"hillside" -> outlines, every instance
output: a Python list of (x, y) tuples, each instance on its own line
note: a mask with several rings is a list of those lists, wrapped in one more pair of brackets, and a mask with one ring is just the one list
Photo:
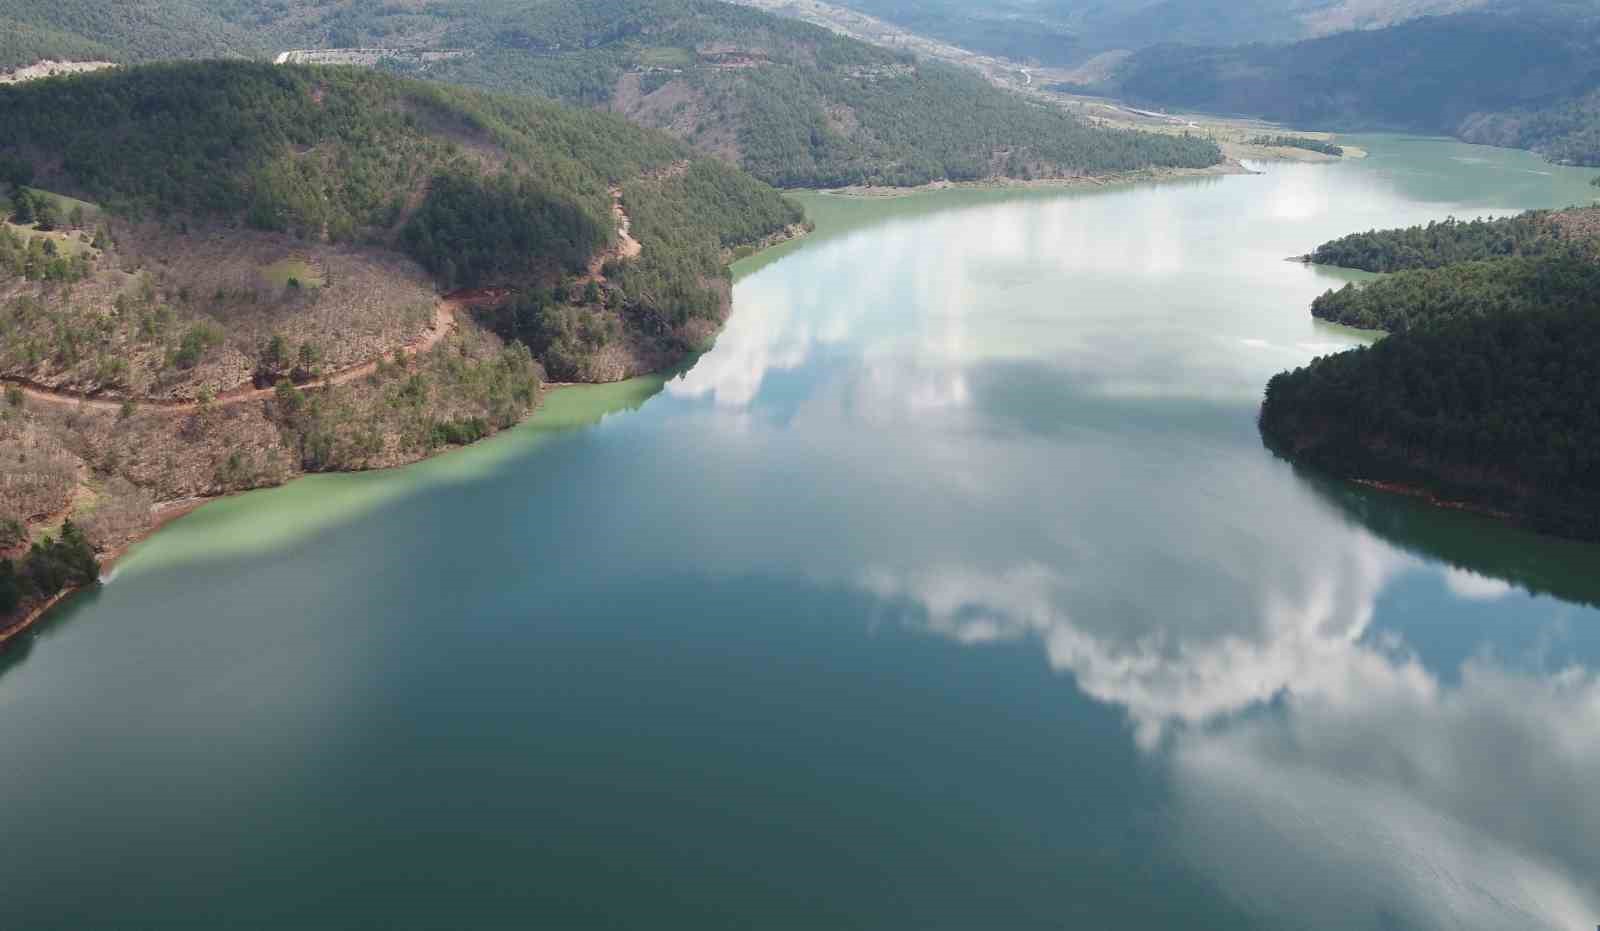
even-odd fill
[[(1060, 178), (1166, 168), (1204, 168), (1222, 160), (1216, 146), (1202, 139), (1111, 130), (1086, 125), (1055, 108), (1004, 92), (967, 71), (892, 53), (809, 25), (711, 0), (465, 0), (443, 5), (232, 1), (195, 15), (203, 25), (218, 18), (256, 43), (299, 49), (383, 46), (393, 51), (311, 55), (367, 63), (414, 76), (612, 110), (642, 125), (664, 130), (705, 153), (736, 163), (762, 179), (781, 186), (912, 185), (941, 179)], [(134, 42), (97, 28), (94, 41), (118, 45), (112, 56), (136, 61), (153, 39)], [(190, 6), (161, 0), (163, 16), (182, 18)], [(61, 22), (39, 15), (34, 22)]]
[(1252, 116), (1325, 129), (1374, 129), (1452, 134), (1469, 141), (1528, 148), (1561, 162), (1600, 164), (1594, 93), (1600, 81), (1593, 64), (1600, 51), (1600, 13), (1590, 4), (1525, 0), (1490, 10), (1425, 18), (1382, 29), (1351, 32), (1288, 44), (1262, 44), (1223, 48), (1164, 45), (1143, 50), (1124, 61), (1105, 90), (1149, 105)]
[(28, 65), (41, 59), (74, 60), (104, 59), (127, 63), (144, 62), (175, 58), (215, 57), (265, 54), (269, 37), (253, 33), (219, 13), (218, 9), (254, 4), (226, 3), (214, 4), (199, 0), (138, 0), (112, 4), (101, 0), (10, 0), (0, 7), (0, 71)]
[(1324, 471), (1508, 516), (1542, 531), (1600, 541), (1600, 377), (1600, 317), (1592, 302), (1583, 307), (1462, 318), (1386, 338), (1373, 346), (1326, 357), (1269, 381), (1259, 419), (1267, 443), (1286, 455)]
[[(541, 380), (611, 380), (666, 366), (709, 343), (729, 309), (728, 250), (794, 231), (802, 213), (765, 184), (614, 116), (531, 99), (504, 98), (362, 70), (233, 63), (156, 64), (0, 88), (0, 232), (0, 375), (8, 393), (0, 409), (0, 446), (19, 455), (0, 463), (0, 521), (50, 527), (72, 514), (97, 548), (115, 546), (148, 524), (152, 504), (280, 482), (301, 471), (392, 466), (518, 423), (537, 402)], [(504, 327), (502, 307), (513, 290), (528, 316), (520, 330)]]
[(757, 176), (780, 186), (911, 185), (940, 179), (969, 180), (992, 177), (1064, 177), (1166, 167), (1201, 168), (1220, 162), (1220, 154), (1208, 140), (1094, 129), (1053, 108), (1003, 92), (964, 70), (896, 54), (805, 24), (710, 0), (562, 0), (508, 13), (488, 26), (466, 26), (447, 33), (444, 43), (483, 50), (473, 57), (442, 63), (430, 72), (440, 79), (539, 93), (604, 106), (686, 139), (699, 150), (734, 160)]

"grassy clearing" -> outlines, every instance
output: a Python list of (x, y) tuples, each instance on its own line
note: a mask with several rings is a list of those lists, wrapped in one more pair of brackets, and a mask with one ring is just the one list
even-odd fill
[(323, 287), (325, 283), (324, 275), (319, 268), (304, 258), (290, 257), (273, 263), (262, 268), (261, 275), (264, 281), (276, 288), (284, 288), (289, 286), (291, 280), (296, 282), (302, 287)]
[(19, 225), (6, 220), (3, 225), (9, 231), (25, 240), (39, 238), (53, 241), (61, 255), (73, 256), (81, 252), (87, 252), (93, 255), (95, 251), (90, 243), (82, 240), (90, 235), (88, 231), (70, 230), (59, 230), (51, 232), (44, 232), (37, 230), (31, 225)]
[(678, 47), (652, 47), (641, 50), (638, 56), (638, 63), (643, 67), (666, 68), (687, 68), (695, 65), (695, 57), (689, 50)]
[[(85, 226), (91, 226), (101, 215), (101, 208), (93, 203), (37, 188), (28, 187), (27, 191), (36, 200), (42, 198), (50, 200), (58, 217), (64, 223), (70, 219), (75, 209), (82, 208)], [(11, 200), (8, 194), (0, 194), (0, 215), (9, 215), (14, 208)]]
[(101, 208), (96, 204), (56, 193), (33, 188), (29, 188), (30, 193), (36, 198), (45, 197), (54, 202), (58, 216), (65, 220), (69, 217), (74, 209), (82, 208), (85, 214), (86, 222), (92, 223), (100, 214)]
[[(61, 227), (51, 232), (38, 231), (33, 224), (22, 225), (6, 220), (2, 223), (7, 230), (25, 239), (41, 238), (53, 241), (62, 255), (72, 256), (84, 251), (94, 252), (88, 240), (93, 234), (94, 228), (102, 210), (93, 203), (35, 188), (27, 188), (28, 193), (36, 200), (45, 199), (50, 200)], [(9, 197), (0, 195), (0, 217), (8, 217), (14, 209)], [(81, 210), (81, 226), (75, 227), (71, 224), (74, 214)]]

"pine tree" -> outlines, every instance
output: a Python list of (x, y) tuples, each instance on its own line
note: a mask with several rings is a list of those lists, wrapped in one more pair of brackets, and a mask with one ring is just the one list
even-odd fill
[(26, 189), (18, 188), (13, 191), (11, 198), (13, 209), (13, 222), (22, 225), (32, 224), (35, 219), (35, 210), (32, 196)]

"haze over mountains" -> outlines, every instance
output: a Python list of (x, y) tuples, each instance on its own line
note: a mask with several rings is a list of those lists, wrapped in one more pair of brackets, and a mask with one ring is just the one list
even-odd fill
[(977, 0), (844, 0), (839, 4), (974, 50), (1049, 65), (1074, 65), (1098, 54), (1164, 43), (1220, 45), (1303, 39), (1354, 29), (1378, 28), (1426, 15), (1457, 12), (1485, 6), (1489, 0)]
[(1381, 130), (1449, 134), (1470, 142), (1532, 149), (1559, 163), (1600, 164), (1600, 69), (1600, 11), (1591, 3), (1557, 0), (1283, 0), (1083, 3), (1072, 0), (997, 0), (973, 5), (940, 0), (848, 0), (842, 5), (982, 52), (1055, 67), (1056, 90), (1116, 97), (1144, 107), (1268, 119), (1311, 130)]
[(1534, 149), (1556, 161), (1585, 165), (1600, 162), (1600, 70), (1600, 11), (1590, 4), (1527, 2), (1449, 16), (1423, 18), (1385, 29), (1352, 32), (1285, 45), (1262, 44), (1225, 48), (1162, 45), (1135, 52), (1100, 90), (1149, 104), (1252, 116), (1323, 129), (1376, 129), (1453, 134), (1467, 141)]

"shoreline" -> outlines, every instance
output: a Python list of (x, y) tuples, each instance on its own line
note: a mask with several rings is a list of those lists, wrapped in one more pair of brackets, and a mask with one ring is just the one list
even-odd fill
[(812, 193), (843, 197), (894, 198), (947, 190), (1039, 190), (1108, 187), (1191, 178), (1258, 174), (1231, 157), (1206, 168), (1149, 168), (1113, 174), (1025, 180), (1001, 177), (970, 181), (941, 180), (908, 187), (867, 185), (853, 185), (836, 188), (814, 189)]
[[(169, 524), (212, 502), (228, 499), (260, 489), (253, 488), (228, 491), (212, 495), (199, 495), (153, 503), (151, 510), (151, 522), (137, 534), (99, 555), (102, 579), (135, 546), (149, 539)], [(43, 622), (54, 608), (88, 586), (75, 586), (63, 590), (32, 609), (19, 620), (0, 629), (0, 651), (8, 649), (12, 642)], [(812, 231), (808, 225), (800, 228), (790, 227), (755, 244), (747, 259), (777, 246), (803, 238)], [(565, 389), (609, 384), (605, 382), (559, 382), (541, 381), (540, 397)], [(412, 461), (371, 471), (387, 471), (413, 465), (450, 450), (470, 448), (474, 444), (446, 447)], [(83, 398), (69, 399), (65, 403), (103, 403), (120, 405), (120, 401)], [(536, 406), (517, 424), (497, 432), (495, 436), (520, 426), (539, 411)], [(262, 487), (281, 487), (306, 475), (295, 474), (282, 484)], [(424, 339), (436, 331), (432, 327), (423, 334)], [(448, 328), (453, 329), (455, 321), (452, 313)], [(438, 335), (442, 338), (445, 328), (437, 327)], [(417, 349), (412, 354), (421, 353), (432, 346)], [(29, 522), (29, 530), (35, 526), (35, 522)], [(441, 304), (450, 299), (442, 297)]]
[(1432, 507), (1474, 514), (1498, 520), (1517, 526), (1523, 526), (1514, 514), (1471, 502), (1441, 498), (1431, 490), (1421, 486), (1373, 479), (1349, 478), (1352, 483), (1384, 493), (1418, 500)]
[[(226, 500), (255, 491), (286, 485), (311, 473), (301, 473), (280, 484), (228, 491), (210, 495), (199, 495), (154, 503), (151, 508), (152, 522), (133, 537), (97, 555), (100, 564), (101, 581), (132, 548), (152, 537), (168, 525), (210, 503)], [(0, 629), (0, 652), (4, 651), (11, 642), (42, 622), (49, 612), (71, 596), (83, 590), (89, 586), (74, 586), (62, 590), (30, 611), (20, 620)], [(446, 447), (414, 461), (372, 470), (348, 470), (326, 474), (354, 474), (358, 471), (390, 471), (414, 465), (449, 451), (469, 448), (475, 444)], [(540, 387), (541, 396), (560, 390), (610, 384), (603, 382), (543, 382)], [(493, 435), (497, 436), (522, 425), (525, 420)], [(536, 407), (528, 416), (538, 412)]]
[(74, 586), (61, 591), (34, 608), (19, 621), (0, 631), (0, 651), (4, 651), (14, 640), (20, 637), (42, 621), (48, 613), (62, 602), (82, 589), (82, 586)]
[[(995, 189), (1092, 187), (1157, 182), (1174, 178), (1256, 174), (1232, 159), (1204, 169), (1180, 169), (1146, 170), (1110, 176), (1024, 181), (1013, 179), (979, 182), (937, 182), (912, 188), (864, 189), (874, 193), (856, 194), (843, 193), (848, 189), (817, 192), (851, 196), (900, 196), (970, 187)], [(125, 541), (99, 555), (103, 574), (114, 567), (133, 547), (149, 539), (167, 525), (211, 502), (224, 500), (259, 489), (243, 489), (211, 495), (193, 496), (152, 504), (150, 525)], [(47, 618), (51, 610), (83, 587), (64, 590), (34, 609), (22, 620), (0, 631), (0, 649)], [(733, 257), (733, 261), (742, 261), (774, 248), (809, 236), (815, 228), (808, 222), (802, 225), (792, 226), (757, 243), (749, 255)], [(602, 382), (541, 382), (540, 395), (564, 389), (606, 384)], [(447, 447), (414, 461), (373, 471), (386, 471), (411, 465), (450, 450), (469, 448), (476, 443), (463, 447)], [(538, 411), (536, 406), (522, 421), (506, 430), (515, 429)], [(282, 485), (305, 476), (298, 473)]]

